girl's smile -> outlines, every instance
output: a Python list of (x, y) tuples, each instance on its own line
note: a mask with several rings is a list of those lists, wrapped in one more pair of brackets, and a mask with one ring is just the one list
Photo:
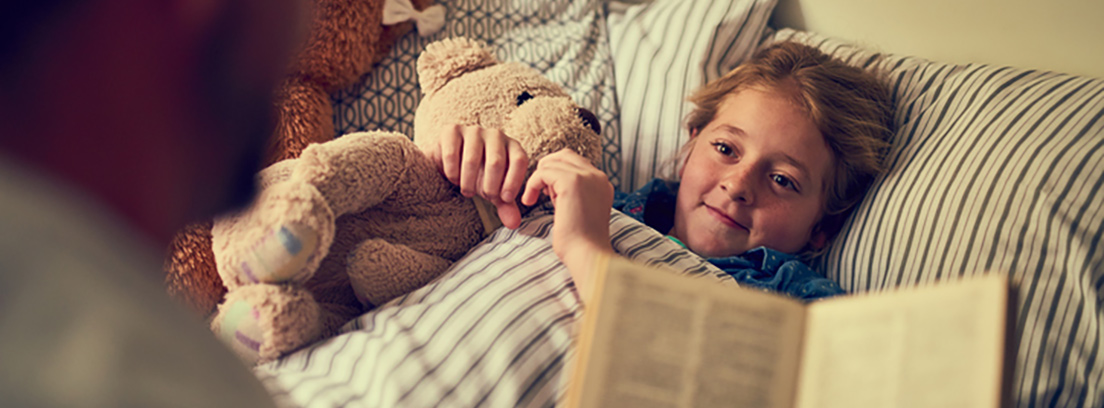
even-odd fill
[(681, 240), (691, 249), (707, 257), (733, 256), (761, 246), (788, 253), (796, 253), (808, 243), (823, 213), (826, 181), (830, 180), (833, 159), (830, 149), (814, 124), (788, 96), (788, 90), (751, 88), (739, 91), (726, 97), (719, 107), (715, 118), (692, 138), (689, 154), (681, 170), (674, 224), (671, 235)]
[(749, 228), (738, 222), (731, 216), (728, 215), (716, 208), (705, 205), (710, 214), (717, 218), (720, 222), (732, 228), (747, 231), (749, 230)]

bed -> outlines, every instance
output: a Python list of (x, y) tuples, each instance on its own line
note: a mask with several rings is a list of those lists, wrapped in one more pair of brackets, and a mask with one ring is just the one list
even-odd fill
[[(670, 170), (670, 159), (688, 136), (680, 130), (686, 92), (738, 65), (762, 45), (785, 38), (805, 42), (864, 68), (884, 71), (897, 105), (889, 173), (878, 179), (817, 268), (852, 293), (873, 292), (986, 273), (1006, 273), (1017, 288), (1010, 406), (1104, 406), (1104, 252), (1100, 245), (1104, 224), (1101, 188), (1104, 183), (1104, 85), (1097, 56), (1104, 55), (1098, 44), (1080, 43), (1088, 59), (1075, 56), (1055, 66), (1053, 59), (1014, 60), (987, 45), (934, 57), (924, 52), (955, 47), (910, 48), (909, 42), (932, 16), (913, 16), (880, 44), (878, 32), (853, 31), (848, 11), (878, 8), (859, 0), (833, 2), (756, 0), (661, 0), (609, 3), (599, 0), (441, 0), (448, 10), (445, 30), (429, 38), (406, 35), (376, 69), (359, 84), (334, 96), (337, 133), (384, 128), (411, 134), (419, 93), (412, 69), (419, 51), (429, 42), (449, 36), (469, 36), (491, 44), (500, 59), (528, 63), (565, 86), (579, 103), (596, 113), (602, 123), (605, 170), (618, 188), (628, 191)], [(563, 396), (566, 368), (573, 356), (572, 339), (581, 308), (574, 286), (550, 247), (551, 208), (536, 208), (517, 230), (499, 229), (433, 283), (371, 311), (345, 326), (341, 334), (254, 370), (283, 406), (553, 406)], [(725, 274), (627, 216), (610, 212), (612, 245), (625, 256), (646, 263), (663, 263), (720, 284), (732, 284)], [(1062, 15), (1100, 15), (1104, 6), (1072, 0)], [(1013, 18), (1058, 18), (1015, 14)], [(1063, 25), (1055, 19), (1043, 27)]]

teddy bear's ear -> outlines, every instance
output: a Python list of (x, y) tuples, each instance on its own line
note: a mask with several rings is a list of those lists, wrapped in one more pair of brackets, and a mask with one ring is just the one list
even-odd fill
[(449, 81), (468, 72), (474, 71), (498, 63), (495, 57), (479, 42), (466, 38), (448, 38), (428, 45), (417, 61), (417, 69), (421, 86), (424, 93), (429, 94), (437, 91)]

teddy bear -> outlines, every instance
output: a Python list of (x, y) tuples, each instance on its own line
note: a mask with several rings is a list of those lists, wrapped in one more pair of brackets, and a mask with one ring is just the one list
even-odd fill
[[(274, 93), (276, 127), (265, 153), (265, 164), (299, 156), (307, 145), (332, 140), (336, 134), (333, 124), (333, 110), (329, 94), (350, 86), (365, 74), (386, 55), (397, 39), (417, 26), (420, 35), (429, 35), (440, 29), (444, 18), (442, 5), (432, 6), (433, 0), (313, 0), (304, 44), (291, 62), (288, 73)], [(173, 297), (204, 317), (211, 315), (225, 294), (225, 288), (216, 270), (211, 245), (211, 220), (191, 224), (178, 232), (170, 245), (164, 266), (166, 291)]]
[(475, 199), (464, 197), (438, 170), (437, 165), (420, 148), (434, 145), (446, 126), (473, 125), (499, 129), (518, 141), (530, 158), (530, 173), (543, 156), (568, 147), (597, 164), (601, 153), (598, 122), (593, 114), (574, 103), (564, 89), (525, 64), (499, 62), (483, 44), (466, 38), (445, 39), (428, 45), (417, 61), (417, 73), (424, 96), (416, 110), (413, 139), (399, 133), (379, 131), (355, 133), (308, 146), (298, 158), (283, 160), (261, 171), (258, 177), (262, 190), (252, 206), (239, 213), (217, 219), (212, 230), (217, 269), (228, 291), (212, 322), (212, 329), (248, 363), (269, 361), (337, 332), (341, 326), (358, 315), (431, 282), (484, 237), (494, 224), (486, 217), (494, 211), (488, 203), (482, 212)]

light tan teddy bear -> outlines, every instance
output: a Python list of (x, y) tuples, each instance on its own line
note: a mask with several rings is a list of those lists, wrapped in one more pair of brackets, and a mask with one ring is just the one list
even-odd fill
[[(482, 239), (487, 231), (474, 200), (462, 196), (407, 136), (387, 131), (349, 134), (332, 141), (309, 146), (299, 158), (280, 161), (259, 174), (262, 191), (252, 207), (238, 214), (217, 220), (212, 230), (217, 268), (228, 291), (211, 327), (248, 362), (269, 361), (336, 332), (342, 325), (363, 312), (428, 283)], [(500, 129), (519, 141), (531, 158), (530, 172), (541, 157), (569, 146), (597, 164), (601, 150), (595, 116), (574, 103), (562, 88), (523, 64), (498, 62), (481, 44), (467, 39), (450, 39), (430, 44), (418, 60), (418, 73), (424, 96), (416, 112), (415, 141), (424, 147), (434, 143), (446, 124), (476, 125)]]
[[(274, 97), (276, 126), (265, 154), (265, 163), (270, 164), (280, 160), (298, 157), (308, 144), (334, 140), (333, 111), (329, 95), (353, 85), (372, 69), (374, 64), (383, 59), (400, 37), (415, 27), (413, 22), (390, 24), (417, 13), (412, 10), (423, 10), (423, 14), (443, 13), (442, 5), (432, 6), (433, 0), (309, 0), (310, 20), (305, 41), (291, 61), (287, 75), (276, 90)], [(170, 245), (164, 265), (166, 290), (172, 296), (205, 318), (213, 314), (219, 302), (224, 299), (225, 289), (217, 272), (211, 241), (211, 219), (187, 226), (177, 234)], [(419, 25), (419, 35), (430, 35), (433, 31)]]

